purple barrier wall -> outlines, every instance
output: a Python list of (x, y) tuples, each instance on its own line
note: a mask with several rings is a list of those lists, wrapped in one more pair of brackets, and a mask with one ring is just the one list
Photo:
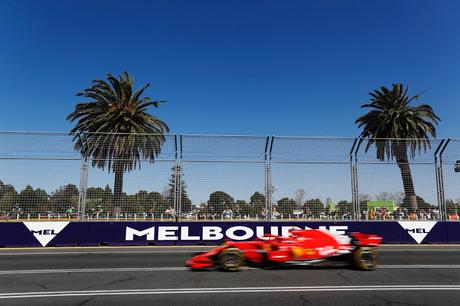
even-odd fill
[(250, 240), (268, 233), (280, 235), (286, 234), (294, 226), (301, 228), (322, 228), (338, 234), (346, 234), (351, 231), (380, 234), (386, 244), (433, 244), (460, 243), (460, 222), (412, 221), (401, 221), (397, 222), (252, 222), (8, 222), (0, 223), (0, 247), (78, 246), (121, 245), (216, 245), (227, 239), (236, 240)]

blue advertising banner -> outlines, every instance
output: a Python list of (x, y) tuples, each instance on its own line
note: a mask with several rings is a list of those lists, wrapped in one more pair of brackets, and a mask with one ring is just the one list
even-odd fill
[(324, 229), (336, 234), (345, 235), (351, 232), (360, 232), (377, 234), (383, 236), (383, 243), (390, 244), (433, 244), (460, 243), (460, 222), (413, 221), (365, 222), (310, 222), (306, 221), (292, 222), (236, 222), (231, 221), (225, 222), (83, 222), (70, 222), (51, 221), (47, 222), (6, 222), (0, 223), (0, 247), (85, 246), (120, 245), (215, 245), (227, 240), (245, 241), (260, 238), (265, 234), (286, 235), (292, 227), (305, 228)]

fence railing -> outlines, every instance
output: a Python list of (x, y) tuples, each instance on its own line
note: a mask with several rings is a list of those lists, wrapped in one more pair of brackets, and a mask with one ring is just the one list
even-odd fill
[(357, 138), (325, 138), (315, 137), (195, 135), (96, 134), (74, 135), (61, 133), (0, 132), (0, 220), (246, 220), (300, 219), (315, 220), (458, 220), (460, 201), (460, 140), (454, 139), (407, 140), (395, 139), (380, 139), (371, 141)]

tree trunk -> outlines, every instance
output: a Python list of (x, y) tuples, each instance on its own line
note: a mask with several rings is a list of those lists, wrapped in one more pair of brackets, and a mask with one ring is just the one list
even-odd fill
[(398, 158), (397, 162), (400, 169), (405, 195), (405, 199), (409, 202), (410, 212), (412, 213), (416, 212), (417, 208), (417, 202), (415, 190), (411, 173), (411, 171), (407, 156), (403, 156), (399, 158)]
[(123, 191), (123, 178), (124, 172), (123, 165), (121, 161), (115, 161), (116, 164), (115, 167), (114, 194), (114, 214), (118, 216), (121, 212), (121, 207), (123, 194), (122, 189)]

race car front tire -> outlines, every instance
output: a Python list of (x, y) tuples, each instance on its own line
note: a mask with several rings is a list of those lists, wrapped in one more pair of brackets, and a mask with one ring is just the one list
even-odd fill
[(219, 261), (220, 267), (223, 271), (232, 272), (239, 271), (244, 264), (245, 260), (244, 261), (244, 256), (240, 250), (236, 248), (227, 248), (223, 250), (222, 250), (219, 255)]

